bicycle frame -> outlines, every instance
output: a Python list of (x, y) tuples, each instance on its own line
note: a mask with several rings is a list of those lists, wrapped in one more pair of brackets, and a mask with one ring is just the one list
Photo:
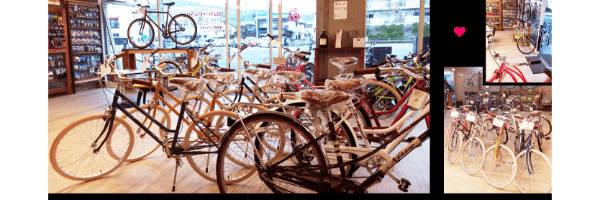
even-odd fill
[[(166, 25), (169, 20), (169, 16), (171, 18), (173, 18), (169, 12), (170, 11), (170, 7), (169, 7), (166, 12), (152, 11), (146, 10), (144, 13), (144, 17), (141, 18), (152, 22), (156, 27), (160, 31), (169, 35), (174, 32), (178, 32), (177, 31), (169, 32), (166, 30), (161, 29), (161, 26), (158, 24), (148, 16), (148, 13), (165, 14), (167, 14), (165, 21), (165, 23)], [(143, 29), (144, 28), (140, 29), (143, 30)], [(175, 23), (177, 23), (176, 21)]]

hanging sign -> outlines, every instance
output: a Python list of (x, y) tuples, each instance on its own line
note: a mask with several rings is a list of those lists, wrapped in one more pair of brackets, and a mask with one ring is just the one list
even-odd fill
[(288, 21), (299, 21), (300, 17), (299, 13), (297, 13), (297, 8), (293, 8), (295, 9), (291, 9), (288, 17)]
[(347, 1), (338, 1), (334, 2), (334, 20), (343, 19), (347, 19)]

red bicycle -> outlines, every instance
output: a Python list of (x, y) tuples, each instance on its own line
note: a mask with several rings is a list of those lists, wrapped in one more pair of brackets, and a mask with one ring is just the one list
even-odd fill
[[(302, 80), (299, 84), (304, 87), (315, 88), (313, 84), (314, 78), (314, 71), (315, 67), (313, 63), (309, 62), (309, 58), (307, 56), (311, 55), (312, 48), (308, 51), (301, 51), (298, 49), (295, 51), (291, 51), (290, 49), (283, 47), (285, 51), (283, 55), (287, 54), (286, 64), (280, 64), (276, 67), (274, 71), (274, 75), (279, 71), (292, 71), (301, 72), (305, 74), (306, 78)], [(278, 83), (282, 81), (281, 79), (271, 79), (271, 83)], [(273, 45), (273, 41), (277, 41), (274, 37), (269, 34), (267, 34)], [(275, 42), (274, 46), (278, 46), (281, 45), (277, 42)]]
[[(493, 53), (488, 47), (488, 50), (496, 63), (499, 67), (498, 69), (494, 70), (494, 75), (486, 82), (491, 83), (497, 80), (498, 83), (502, 81), (507, 73), (512, 78), (515, 83), (519, 83), (515, 77), (515, 75), (521, 79), (523, 83), (527, 83), (527, 81), (520, 69), (515, 66), (529, 66), (533, 64), (537, 64), (542, 62), (540, 60), (536, 61), (530, 61), (523, 63), (511, 64), (506, 61), (506, 56), (500, 56), (500, 54), (495, 51), (494, 45), (494, 41), (495, 31), (492, 35), (492, 45)], [(500, 65), (498, 65), (498, 62), (495, 61), (499, 60), (503, 63)], [(513, 66), (511, 67), (508, 66)]]

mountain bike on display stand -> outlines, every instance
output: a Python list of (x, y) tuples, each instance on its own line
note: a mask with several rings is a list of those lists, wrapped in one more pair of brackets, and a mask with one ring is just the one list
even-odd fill
[[(162, 3), (167, 6), (167, 12), (149, 11), (149, 6), (138, 4), (140, 13), (144, 13), (144, 16), (131, 22), (127, 31), (127, 35), (131, 44), (137, 48), (143, 49), (151, 45), (155, 39), (155, 32), (152, 23), (162, 33), (163, 38), (171, 38), (176, 43), (180, 45), (188, 44), (195, 39), (197, 31), (196, 23), (189, 15), (183, 14), (172, 16), (169, 11), (171, 6), (175, 5), (174, 1), (170, 3)], [(159, 25), (147, 14), (149, 13), (166, 14), (165, 22), (169, 22), (167, 27), (163, 24)], [(170, 16), (171, 20), (168, 20)]]

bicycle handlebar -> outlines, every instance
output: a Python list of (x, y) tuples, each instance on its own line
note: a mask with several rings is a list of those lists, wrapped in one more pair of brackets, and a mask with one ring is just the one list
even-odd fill
[(194, 77), (190, 74), (176, 74), (175, 77)]
[(272, 39), (273, 41), (274, 39), (274, 37), (269, 34), (265, 34)]
[(206, 47), (205, 45), (202, 49), (198, 50), (201, 51), (201, 52), (206, 50), (208, 48), (208, 44)]
[(301, 51), (300, 52), (301, 54), (310, 55), (311, 55), (311, 52)]
[(378, 63), (371, 65), (374, 67), (378, 67), (388, 63), (388, 61), (382, 61)]
[(371, 68), (367, 69), (355, 69), (354, 71), (354, 75), (359, 75), (374, 74), (378, 74), (380, 73), (380, 69), (378, 68)]
[(270, 65), (258, 64), (257, 63), (256, 67), (265, 68), (265, 69), (269, 69), (272, 67)]
[(124, 56), (125, 55), (127, 54), (124, 52), (118, 54), (117, 55), (116, 53), (115, 58), (120, 58)]
[(246, 49), (247, 47), (248, 49), (248, 45), (245, 45), (240, 48), (240, 52)]
[(223, 72), (235, 72), (235, 69), (224, 68), (220, 68), (220, 71)]

